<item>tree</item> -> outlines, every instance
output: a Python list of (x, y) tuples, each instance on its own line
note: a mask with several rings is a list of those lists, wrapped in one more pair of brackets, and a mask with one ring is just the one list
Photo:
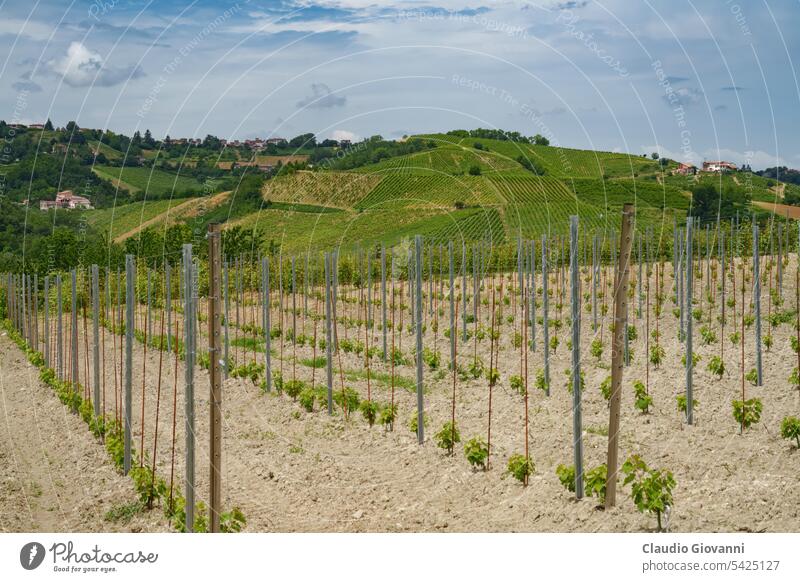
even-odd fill
[(692, 199), (691, 214), (704, 220), (714, 220), (718, 217), (723, 218), (729, 218), (736, 215), (737, 210), (745, 214), (749, 208), (750, 198), (746, 191), (727, 187), (720, 193), (712, 183), (705, 182), (699, 184), (692, 189)]
[(49, 131), (53, 131), (53, 125), (50, 119), (48, 118), (44, 126), (44, 129)]
[(312, 148), (316, 146), (316, 136), (312, 133), (307, 133), (296, 136), (289, 141), (289, 146), (296, 149), (303, 148)]
[(549, 146), (550, 144), (549, 139), (539, 134), (533, 135), (532, 142), (536, 145)]
[(469, 169), (469, 175), (476, 176), (482, 175), (481, 174), (481, 168), (477, 165), (472, 165)]
[(659, 155), (658, 152), (652, 152), (651, 154), (651, 158), (654, 160), (658, 160), (659, 159)]
[(535, 174), (540, 176), (546, 173), (545, 169), (539, 164), (537, 160), (529, 158), (530, 157), (520, 155), (515, 159), (519, 163), (529, 171)]

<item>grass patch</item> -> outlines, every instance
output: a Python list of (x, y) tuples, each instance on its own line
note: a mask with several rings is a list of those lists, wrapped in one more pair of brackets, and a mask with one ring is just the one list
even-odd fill
[(104, 518), (106, 522), (119, 523), (124, 525), (130, 522), (134, 516), (142, 512), (146, 509), (146, 503), (140, 500), (135, 500), (127, 504), (115, 505), (105, 513)]

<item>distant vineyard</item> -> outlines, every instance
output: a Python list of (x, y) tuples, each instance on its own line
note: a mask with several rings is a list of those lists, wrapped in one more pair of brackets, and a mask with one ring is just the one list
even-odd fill
[(138, 227), (143, 223), (162, 216), (166, 217), (171, 209), (187, 202), (184, 198), (174, 200), (161, 200), (149, 202), (139, 202), (121, 205), (115, 208), (110, 208), (88, 212), (87, 215), (89, 224), (105, 232), (112, 240)]
[(524, 171), (520, 165), (515, 161), (497, 153), (480, 151), (469, 148), (443, 146), (436, 149), (385, 160), (357, 169), (361, 173), (403, 173), (419, 175), (466, 175), (473, 166), (480, 167), (481, 173), (486, 174)]
[(665, 207), (683, 210), (689, 210), (689, 198), (685, 195), (676, 186), (664, 184), (649, 180), (630, 180), (626, 179), (612, 180), (574, 179), (567, 182), (580, 200), (600, 207), (619, 206), (626, 202), (631, 202), (639, 206), (659, 208)]
[(95, 166), (92, 170), (102, 178), (108, 179), (122, 188), (134, 192), (140, 191), (153, 195), (163, 195), (173, 193), (181, 193), (191, 190), (201, 192), (205, 185), (194, 178), (171, 173), (161, 170), (142, 167), (127, 167)]
[(552, 178), (515, 178), (493, 178), (492, 182), (507, 199), (508, 203), (504, 210), (506, 222), (511, 232), (520, 233), (524, 236), (532, 237), (546, 233), (562, 231), (569, 224), (569, 215), (577, 215), (581, 217), (581, 222), (588, 227), (602, 227), (601, 221), (602, 209), (593, 205), (582, 202), (560, 181)]
[[(527, 158), (539, 165), (548, 175), (556, 177), (581, 177), (590, 178), (615, 177), (634, 177), (638, 174), (657, 173), (660, 169), (659, 162), (637, 155), (574, 149), (549, 146), (539, 146), (515, 142), (475, 138), (464, 138), (456, 140), (463, 146), (472, 147), (475, 143), (479, 143), (490, 152), (498, 154), (511, 162), (520, 157)], [(457, 138), (437, 134), (425, 137), (439, 141), (452, 141)], [(516, 168), (522, 168), (517, 163)], [(507, 170), (513, 169), (507, 166)]]
[(458, 202), (468, 206), (482, 205), (495, 205), (503, 203), (484, 178), (479, 176), (460, 176), (391, 174), (384, 177), (378, 185), (364, 198), (355, 205), (359, 209), (413, 207), (438, 208), (454, 208)]
[(381, 180), (381, 176), (339, 172), (316, 172), (301, 171), (288, 175), (266, 182), (263, 193), (265, 198), (272, 201), (295, 203), (346, 208), (351, 207), (368, 194)]

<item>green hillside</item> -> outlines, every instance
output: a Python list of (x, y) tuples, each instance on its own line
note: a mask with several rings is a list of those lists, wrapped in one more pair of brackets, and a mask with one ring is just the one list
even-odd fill
[[(618, 229), (623, 203), (632, 202), (637, 210), (636, 229), (683, 223), (691, 204), (690, 189), (699, 182), (714, 181), (718, 187), (749, 188), (754, 200), (781, 201), (783, 192), (795, 192), (796, 186), (782, 184), (747, 173), (692, 177), (672, 175), (675, 162), (628, 154), (571, 149), (506, 140), (435, 134), (407, 138), (405, 148), (388, 149), (383, 146), (359, 151), (358, 157), (341, 164), (348, 170), (335, 170), (328, 166), (293, 169), (265, 180), (258, 200), (258, 186), (249, 197), (241, 193), (221, 200), (213, 213), (209, 210), (192, 213), (195, 226), (211, 220), (225, 220), (228, 227), (238, 226), (288, 250), (396, 243), (417, 233), (429, 240), (444, 241), (452, 239), (506, 241), (522, 236), (532, 238), (547, 234), (567, 234), (570, 215), (578, 215), (582, 229)], [(164, 224), (162, 218), (175, 204), (152, 202), (116, 208), (112, 224), (110, 210), (92, 218), (92, 223), (118, 238), (149, 225)], [(121, 180), (123, 187), (154, 192), (198, 188), (198, 181), (160, 170), (103, 166), (95, 170)], [(170, 223), (188, 220), (181, 212), (172, 211)]]
[(189, 177), (152, 168), (129, 166), (121, 167), (97, 165), (93, 167), (93, 171), (99, 176), (110, 181), (115, 185), (132, 193), (141, 193), (149, 196), (158, 197), (191, 192), (198, 193), (203, 190), (203, 184), (193, 177)]

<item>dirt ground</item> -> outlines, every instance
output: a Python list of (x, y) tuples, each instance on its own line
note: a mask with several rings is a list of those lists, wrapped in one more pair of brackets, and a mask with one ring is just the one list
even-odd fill
[(137, 512), (130, 520), (105, 518), (107, 513), (121, 510), (136, 501), (137, 496), (131, 480), (115, 471), (102, 445), (88, 431), (79, 417), (69, 412), (48, 387), (39, 381), (39, 372), (3, 331), (0, 335), (0, 508), (0, 532), (143, 531), (169, 531), (159, 512)]
[[(537, 468), (526, 488), (504, 472), (509, 455), (524, 451), (524, 399), (509, 387), (510, 375), (519, 374), (520, 354), (512, 347), (513, 324), (503, 323), (499, 361), (500, 381), (492, 393), (492, 470), (472, 471), (460, 445), (452, 458), (436, 447), (432, 437), (450, 417), (452, 376), (445, 371), (450, 354), (442, 320), (438, 337), (444, 377), (425, 370), (425, 404), (429, 421), (423, 447), (406, 425), (416, 406), (416, 394), (408, 388), (396, 387), (399, 418), (394, 433), (368, 426), (360, 414), (307, 413), (287, 395), (267, 394), (248, 380), (230, 378), (224, 382), (223, 509), (239, 506), (247, 517), (247, 531), (411, 532), (418, 531), (616, 531), (647, 531), (655, 528), (655, 518), (638, 512), (621, 482), (616, 509), (602, 511), (594, 497), (578, 501), (561, 486), (554, 469), (560, 464), (572, 464), (572, 408), (564, 371), (572, 365), (566, 325), (559, 333), (561, 344), (551, 358), (551, 397), (535, 389), (533, 380), (543, 361), (541, 326), (537, 326), (536, 351), (528, 354), (530, 454)], [(718, 381), (706, 368), (710, 357), (719, 353), (720, 343), (703, 346), (695, 324), (695, 347), (702, 358), (695, 369), (696, 425), (687, 426), (674, 398), (684, 390), (683, 344), (678, 342), (669, 280), (659, 325), (667, 358), (659, 369), (650, 368), (651, 414), (635, 410), (632, 383), (645, 380), (645, 320), (630, 316), (639, 332), (631, 365), (625, 369), (622, 403), (620, 458), (638, 452), (650, 466), (672, 470), (676, 480), (670, 531), (800, 531), (800, 453), (778, 434), (783, 416), (800, 414), (800, 393), (786, 381), (798, 360), (790, 345), (791, 324), (773, 330), (774, 346), (764, 354), (764, 387), (746, 385), (747, 397), (758, 396), (765, 403), (761, 421), (739, 436), (730, 401), (740, 397), (739, 350), (729, 339), (731, 323), (724, 332), (726, 374)], [(3, 407), (1, 529), (15, 531), (32, 529), (95, 530), (167, 530), (159, 509), (138, 513), (125, 525), (103, 518), (109, 508), (131, 502), (135, 497), (130, 480), (116, 474), (107, 455), (80, 420), (63, 407), (7, 338), (0, 340)], [(606, 461), (608, 409), (598, 387), (610, 371), (610, 312), (602, 330), (605, 349), (601, 363), (590, 355), (591, 315), (584, 312), (581, 345), (586, 382), (583, 398), (583, 439), (586, 470)], [(172, 446), (173, 396), (176, 400), (175, 487), (183, 487), (183, 363), (170, 358), (164, 357), (158, 416), (158, 475), (169, 476)], [(140, 448), (142, 392), (145, 398), (145, 448), (152, 457), (160, 354), (137, 343), (134, 348), (134, 448)], [(456, 415), (463, 441), (487, 434), (488, 386), (484, 378), (457, 382)], [(197, 498), (208, 497), (208, 372), (196, 369)], [(367, 396), (367, 380), (352, 375), (365, 369), (362, 357), (341, 353), (347, 384)], [(105, 408), (112, 414), (115, 407), (111, 333), (106, 333)], [(785, 309), (794, 309), (794, 265), (785, 277)], [(746, 371), (754, 365), (754, 326), (745, 331)], [(384, 381), (371, 381), (372, 397), (383, 404), (389, 401), (389, 387)], [(283, 378), (292, 379), (291, 345), (283, 352)], [(474, 344), (459, 345), (461, 366), (468, 366)], [(297, 362), (296, 376), (310, 383), (313, 368)], [(405, 364), (396, 371), (405, 380), (414, 379), (414, 367)], [(478, 343), (478, 353), (488, 365), (488, 337)], [(403, 351), (408, 355), (414, 337), (403, 331)], [(273, 369), (280, 369), (278, 341), (274, 342)], [(311, 348), (297, 348), (298, 359), (311, 357)], [(314, 371), (316, 384), (324, 383), (325, 368)], [(387, 365), (375, 362), (371, 372), (388, 373)], [(424, 345), (433, 346), (434, 335), (429, 324)], [(488, 309), (482, 307), (481, 324), (488, 327)], [(334, 371), (334, 389), (341, 389), (339, 373)], [(370, 342), (380, 346), (379, 329)], [(310, 318), (304, 333), (313, 334)], [(701, 298), (702, 279), (694, 296)], [(724, 337), (714, 317), (718, 338)], [(141, 373), (146, 358), (145, 383)]]

